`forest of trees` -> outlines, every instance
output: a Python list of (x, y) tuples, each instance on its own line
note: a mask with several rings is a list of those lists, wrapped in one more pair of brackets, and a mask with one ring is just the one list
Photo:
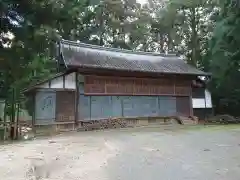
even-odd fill
[(13, 102), (24, 102), (24, 98), (20, 91), (29, 85), (39, 80), (48, 76), (56, 71), (55, 48), (55, 44), (60, 38), (111, 47), (135, 50), (175, 53), (179, 55), (185, 55), (187, 62), (205, 71), (212, 73), (212, 78), (208, 85), (211, 92), (216, 113), (226, 113), (237, 116), (240, 115), (240, 82), (240, 40), (240, 8), (239, 1), (231, 0), (149, 0), (141, 4), (139, 0), (23, 0), (19, 1), (13, 0), (0, 0), (0, 19), (1, 23), (0, 30), (0, 97), (6, 100), (7, 105), (6, 112), (10, 113)]

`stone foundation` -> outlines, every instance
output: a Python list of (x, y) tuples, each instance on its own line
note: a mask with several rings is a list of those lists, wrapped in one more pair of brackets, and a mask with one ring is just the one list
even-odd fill
[(141, 117), (137, 118), (118, 118), (106, 119), (90, 121), (80, 121), (81, 126), (79, 126), (78, 130), (81, 131), (88, 131), (102, 129), (108, 129), (125, 128), (129, 127), (146, 126), (151, 124), (152, 125), (156, 124), (157, 125), (163, 125), (172, 124), (172, 117)]
[[(135, 127), (153, 125), (162, 125), (179, 124), (183, 124), (183, 121), (187, 122), (186, 121), (186, 120), (178, 117), (139, 117), (137, 118), (116, 118), (106, 119), (96, 120), (82, 121), (78, 121), (78, 122), (77, 126), (74, 122), (62, 122), (60, 123), (58, 122), (54, 124), (48, 125), (41, 125), (35, 126), (35, 129), (36, 135), (49, 135), (56, 134), (62, 132), (78, 130), (79, 131), (88, 131), (106, 129), (115, 129), (122, 128)], [(191, 124), (196, 124), (198, 123), (194, 119), (188, 118), (187, 121), (192, 121)]]

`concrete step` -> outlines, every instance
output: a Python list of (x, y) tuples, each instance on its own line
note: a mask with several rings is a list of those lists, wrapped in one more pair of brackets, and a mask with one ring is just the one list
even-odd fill
[(181, 122), (182, 125), (196, 125), (197, 123), (197, 121), (193, 119), (192, 118), (179, 116), (179, 117), (176, 118)]

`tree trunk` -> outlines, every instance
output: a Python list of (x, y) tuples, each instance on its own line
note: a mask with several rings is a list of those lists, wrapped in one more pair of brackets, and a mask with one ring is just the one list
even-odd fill
[(192, 47), (191, 60), (191, 64), (195, 66), (197, 66), (198, 59), (199, 57), (199, 53), (198, 48), (199, 50), (198, 36), (197, 31), (196, 27), (197, 29), (196, 14), (196, 10), (195, 8), (191, 8), (190, 10), (191, 14), (191, 25), (190, 23), (192, 31), (191, 42)]
[(101, 8), (100, 19), (100, 25), (99, 23), (100, 27), (100, 32), (99, 45), (102, 46), (104, 45), (103, 37), (104, 35), (104, 5), (102, 4), (100, 8)]
[(160, 36), (160, 53), (164, 53), (164, 35), (162, 33)]

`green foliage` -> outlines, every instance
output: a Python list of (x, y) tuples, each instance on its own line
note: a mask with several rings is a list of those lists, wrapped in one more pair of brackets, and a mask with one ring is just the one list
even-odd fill
[[(24, 1), (4, 0), (0, 2), (0, 9), (1, 13), (0, 18), (1, 22), (0, 43), (1, 48), (0, 55), (0, 71), (2, 76), (0, 78), (1, 84), (0, 95), (6, 99), (7, 107), (13, 107), (12, 104), (18, 101), (22, 98), (21, 90), (25, 88), (30, 84), (49, 75), (52, 71), (56, 71), (55, 60), (51, 57), (55, 52), (54, 48), (56, 40), (58, 40), (61, 36), (67, 39), (71, 39), (90, 36), (87, 30), (82, 30), (80, 35), (79, 31), (72, 31), (72, 29), (78, 29), (83, 23), (83, 19), (87, 24), (85, 17), (92, 15), (86, 9), (89, 5), (88, 0), (78, 1), (77, 0), (69, 2), (64, 0), (52, 1), (47, 1), (43, 0), (39, 1)], [(8, 37), (10, 33), (13, 38)], [(69, 17), (71, 17), (72, 21), (69, 21)], [(13, 91), (14, 93), (14, 99), (13, 96)], [(55, 66), (53, 70), (53, 65)]]
[(222, 8), (219, 20), (213, 33), (213, 36), (209, 44), (209, 50), (205, 60), (208, 64), (208, 68), (213, 74), (212, 81), (210, 85), (211, 89), (213, 93), (213, 99), (216, 106), (217, 112), (227, 112), (235, 115), (239, 115), (240, 101), (240, 85), (238, 81), (240, 77), (240, 40), (239, 36), (240, 26), (240, 12), (239, 8), (232, 4), (232, 1), (229, 1), (222, 4)]
[[(230, 0), (223, 1), (209, 0), (171, 0), (167, 1), (149, 0), (149, 4), (141, 5), (134, 0), (48, 0), (17, 1), (15, 0), (2, 0), (0, 3), (0, 18), (1, 22), (0, 33), (0, 97), (4, 97), (7, 101), (9, 108), (13, 102), (18, 101), (22, 98), (20, 90), (48, 76), (56, 71), (56, 65), (53, 56), (55, 53), (55, 42), (61, 38), (73, 40), (79, 40), (82, 42), (112, 47), (135, 50), (165, 52), (176, 52), (187, 57), (188, 63), (213, 73), (213, 78), (210, 86), (213, 93), (215, 105), (219, 107), (227, 107), (231, 110), (239, 106), (238, 102), (240, 97), (239, 90), (240, 88), (237, 82), (239, 78), (239, 52), (240, 38), (238, 35), (240, 28), (239, 7)], [(14, 89), (14, 100), (12, 97)]]

